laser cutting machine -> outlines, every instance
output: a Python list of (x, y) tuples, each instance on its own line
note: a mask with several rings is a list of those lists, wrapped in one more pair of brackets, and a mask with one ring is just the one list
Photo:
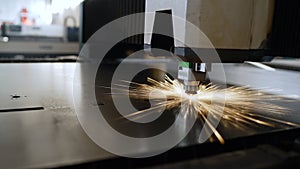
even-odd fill
[[(264, 44), (267, 40), (268, 33), (271, 31), (271, 25), (274, 5), (274, 1), (270, 0), (262, 1), (249, 1), (245, 2), (237, 1), (227, 1), (221, 0), (217, 1), (203, 0), (183, 0), (179, 1), (165, 0), (147, 0), (145, 6), (145, 12), (164, 13), (185, 19), (201, 29), (208, 37), (216, 49), (217, 48), (222, 61), (226, 61), (224, 53), (229, 52), (231, 56), (230, 62), (241, 62), (245, 60), (254, 60), (263, 56)], [(175, 55), (180, 56), (183, 60), (179, 62), (178, 71), (178, 79), (182, 81), (185, 89), (187, 93), (193, 93), (197, 91), (199, 83), (204, 83), (206, 79), (206, 73), (211, 69), (211, 63), (204, 63), (196, 57), (192, 50), (208, 50), (204, 43), (199, 46), (186, 46), (184, 41), (180, 42), (174, 39), (173, 42), (163, 38), (168, 38), (161, 35), (159, 40), (155, 40), (157, 35), (145, 35), (144, 41), (147, 47), (162, 48), (166, 50), (173, 48)], [(170, 27), (170, 34), (174, 37), (180, 37), (188, 41), (187, 35), (191, 33), (187, 25), (181, 25), (175, 20), (170, 19), (169, 23), (163, 22), (159, 22), (159, 17), (151, 18), (146, 16), (145, 21), (145, 29), (156, 29)], [(234, 58), (238, 53), (250, 52), (244, 55), (251, 57), (245, 58)], [(249, 53), (256, 51), (255, 57)]]
[[(268, 126), (246, 125), (238, 126), (238, 122), (220, 124), (218, 128), (226, 141), (224, 145), (216, 142), (207, 142), (203, 143), (198, 141), (201, 124), (197, 123), (184, 140), (171, 150), (155, 157), (134, 159), (118, 157), (100, 147), (89, 138), (80, 125), (72, 106), (76, 98), (81, 109), (87, 106), (92, 108), (104, 110), (106, 121), (117, 131), (129, 137), (143, 138), (156, 136), (169, 129), (175, 118), (174, 113), (165, 112), (152, 123), (134, 123), (125, 119), (113, 105), (110, 94), (111, 90), (103, 86), (109, 86), (114, 72), (120, 61), (135, 51), (146, 51), (154, 57), (144, 58), (136, 62), (127, 63), (128, 69), (142, 63), (144, 65), (163, 60), (159, 58), (155, 60), (156, 53), (153, 48), (163, 49), (168, 52), (180, 56), (181, 60), (171, 70), (179, 74), (178, 78), (185, 84), (185, 90), (189, 93), (194, 93), (200, 83), (205, 83), (207, 72), (213, 72), (216, 67), (212, 63), (194, 59), (192, 50), (210, 50), (205, 47), (195, 49), (196, 46), (184, 46), (169, 38), (153, 34), (149, 36), (138, 36), (119, 43), (111, 49), (107, 57), (116, 62), (108, 62), (104, 61), (97, 73), (101, 79), (91, 79), (90, 84), (86, 81), (93, 73), (86, 74), (85, 66), (78, 71), (78, 85), (72, 80), (75, 66), (83, 66), (85, 62), (75, 63), (65, 63), (4, 64), (0, 66), (1, 88), (0, 133), (0, 164), (1, 168), (53, 168), (57, 167), (76, 168), (142, 168), (146, 167), (157, 168), (221, 168), (225, 166), (231, 168), (300, 168), (300, 128), (292, 128), (285, 126), (279, 130)], [(300, 57), (300, 51), (300, 11), (300, 1), (275, 0), (159, 0), (85, 0), (83, 5), (82, 44), (86, 42), (93, 33), (106, 24), (120, 17), (130, 14), (144, 12), (162, 13), (179, 16), (189, 21), (200, 28), (208, 37), (213, 44), (220, 57), (222, 62), (233, 62), (224, 65), (229, 84), (240, 86), (250, 85), (261, 89), (265, 84), (272, 88), (282, 88), (283, 92), (300, 96), (300, 72), (278, 69), (274, 71), (267, 71), (250, 65), (236, 63), (247, 61), (263, 61), (269, 60), (263, 56), (279, 56)], [(299, 101), (283, 102), (277, 101), (293, 111), (293, 115), (279, 114), (281, 120), (299, 123), (300, 119)], [(156, 28), (160, 18), (155, 15), (154, 20), (150, 22), (143, 17), (138, 25), (128, 25), (134, 29)], [(169, 22), (165, 22), (161, 25), (172, 33), (178, 35), (176, 23), (171, 16)], [(150, 104), (147, 100), (139, 100), (138, 105), (142, 109)], [(156, 147), (151, 144), (145, 144), (141, 151), (149, 151)], [(97, 103), (91, 102), (86, 98), (89, 94), (97, 96)], [(96, 49), (86, 52), (95, 57), (99, 56)], [(78, 97), (74, 97), (71, 90), (78, 86)], [(95, 44), (97, 49), (106, 45), (101, 45)], [(91, 92), (85, 92), (84, 88), (89, 88)], [(107, 139), (107, 133), (100, 137)], [(186, 34), (186, 30), (182, 30), (181, 34)], [(119, 142), (116, 138), (110, 142)], [(267, 114), (274, 114), (271, 109)], [(168, 137), (166, 143), (173, 139)], [(94, 89), (91, 85), (100, 86)], [(180, 134), (183, 130), (175, 130)], [(101, 131), (93, 129), (94, 133)]]

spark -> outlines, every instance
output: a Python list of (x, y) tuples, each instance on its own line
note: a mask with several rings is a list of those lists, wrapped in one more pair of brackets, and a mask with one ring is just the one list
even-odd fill
[[(168, 109), (176, 108), (177, 106), (181, 106), (180, 113), (185, 119), (189, 116), (193, 116), (199, 118), (199, 121), (206, 122), (209, 128), (220, 143), (224, 144), (224, 139), (220, 133), (212, 124), (214, 119), (219, 117), (235, 124), (256, 125), (254, 124), (270, 127), (276, 127), (276, 123), (292, 126), (300, 127), (299, 124), (278, 119), (270, 115), (270, 111), (274, 115), (281, 115), (289, 111), (287, 108), (270, 103), (270, 101), (277, 101), (285, 100), (284, 97), (271, 95), (258, 90), (254, 90), (246, 87), (234, 87), (222, 88), (216, 85), (210, 84), (201, 84), (196, 94), (187, 94), (183, 88), (183, 84), (176, 79), (172, 80), (169, 76), (165, 75), (164, 81), (158, 81), (149, 77), (147, 78), (148, 84), (144, 84), (126, 81), (122, 81), (124, 82), (132, 84), (129, 89), (124, 85), (116, 85), (118, 90), (123, 91), (123, 94), (129, 94), (130, 98), (145, 100), (149, 100), (150, 95), (152, 100), (157, 100), (156, 104), (150, 108), (131, 113), (127, 117), (141, 117), (154, 110), (164, 107)], [(208, 113), (212, 114), (213, 119), (208, 118)], [(252, 113), (254, 112), (261, 112), (259, 113)]]

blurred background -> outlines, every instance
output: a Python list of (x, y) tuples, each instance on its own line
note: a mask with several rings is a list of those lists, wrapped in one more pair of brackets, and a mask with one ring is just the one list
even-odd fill
[(1, 35), (0, 42), (0, 61), (11, 61), (15, 60), (32, 61), (55, 60), (55, 56), (69, 56), (69, 59), (75, 59), (71, 56), (77, 54), (79, 50), (79, 44), (78, 46), (79, 36), (80, 14), (80, 3), (84, 0), (12, 0), (10, 1), (0, 0), (0, 21), (1, 25), (0, 34)]

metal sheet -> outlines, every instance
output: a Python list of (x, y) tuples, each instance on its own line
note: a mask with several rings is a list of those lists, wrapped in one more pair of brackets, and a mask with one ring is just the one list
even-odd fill
[[(84, 132), (79, 124), (73, 109), (72, 108), (72, 95), (73, 73), (75, 67), (75, 63), (62, 64), (64, 63), (36, 63), (34, 64), (0, 64), (0, 71), (1, 86), (0, 95), (0, 108), (17, 107), (27, 105), (34, 105), (43, 106), (46, 110), (41, 110), (21, 112), (0, 113), (0, 164), (2, 168), (37, 167), (53, 167), (106, 159), (115, 157), (115, 156), (103, 150), (90, 140)], [(254, 88), (268, 87), (273, 88), (281, 88), (281, 93), (285, 93), (299, 95), (300, 91), (298, 85), (300, 81), (300, 75), (298, 72), (279, 70), (272, 72), (267, 71), (247, 65), (239, 64), (226, 64), (225, 69), (228, 82), (232, 84), (243, 85), (249, 85)], [(218, 126), (224, 136), (228, 139), (266, 133), (275, 131), (268, 128), (261, 128), (259, 127), (249, 128), (246, 133), (244, 129), (235, 128), (234, 124), (224, 123), (224, 126)], [(194, 129), (179, 146), (187, 146), (197, 144), (197, 136), (200, 127), (196, 124)], [(288, 107), (298, 114), (299, 110), (298, 103), (289, 103)], [(28, 97), (17, 100), (10, 100), (13, 93)], [(299, 122), (299, 115), (295, 116), (286, 116), (281, 118)], [(105, 69), (107, 80), (109, 80), (109, 74), (112, 65), (106, 65)], [(108, 106), (106, 110), (112, 110), (106, 102), (108, 98), (103, 98), (104, 106)], [(98, 90), (97, 94), (102, 95), (105, 90)], [(131, 66), (138, 63), (131, 62), (127, 66)], [(176, 67), (170, 67), (171, 71), (176, 71)], [(110, 84), (104, 80), (102, 84)], [(229, 130), (222, 130), (226, 128), (232, 128)], [(141, 131), (136, 133), (143, 133), (142, 129)]]

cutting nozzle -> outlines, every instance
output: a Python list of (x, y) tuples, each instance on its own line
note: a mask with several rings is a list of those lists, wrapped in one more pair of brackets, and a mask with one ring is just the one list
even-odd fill
[(178, 79), (183, 83), (183, 87), (187, 94), (197, 94), (197, 92), (199, 89), (199, 84), (205, 81), (206, 79), (206, 71), (207, 71), (205, 63), (198, 63), (184, 62), (180, 62), (178, 68)]
[(197, 94), (198, 89), (199, 91), (199, 86), (200, 82), (198, 81), (190, 81), (185, 83), (184, 81), (183, 88), (187, 94)]

